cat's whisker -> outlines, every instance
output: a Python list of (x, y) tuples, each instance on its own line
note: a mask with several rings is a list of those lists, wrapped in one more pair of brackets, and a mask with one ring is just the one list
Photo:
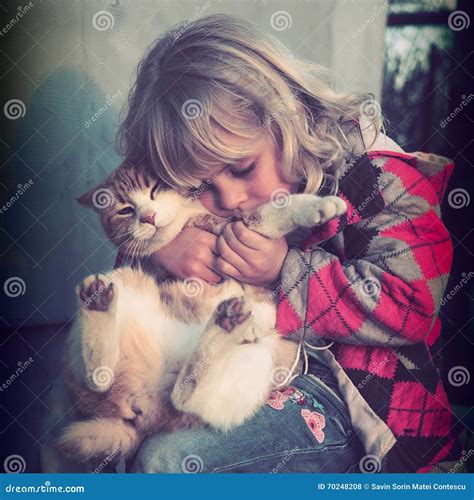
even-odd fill
[[(136, 243), (134, 239), (129, 246), (128, 244), (126, 248), (125, 248), (123, 253), (125, 258), (131, 258), (132, 254), (132, 251), (135, 244)], [(128, 241), (131, 239), (132, 239), (131, 237)]]
[(133, 238), (135, 231), (135, 229), (132, 229), (123, 233), (119, 233), (118, 228), (111, 233), (111, 240), (113, 240), (117, 237), (125, 237), (131, 235)]
[(132, 262), (136, 259), (138, 260), (141, 255), (141, 251), (144, 247), (147, 241), (140, 238), (138, 236), (135, 241), (134, 241), (125, 255), (128, 253)]
[(119, 251), (123, 249), (130, 241), (134, 239), (134, 235), (133, 235), (119, 245), (117, 247)]

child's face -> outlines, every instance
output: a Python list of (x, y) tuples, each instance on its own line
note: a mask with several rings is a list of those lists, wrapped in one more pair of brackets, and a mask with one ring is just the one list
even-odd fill
[[(199, 198), (203, 205), (211, 212), (217, 215), (227, 217), (240, 215), (242, 211), (252, 209), (269, 201), (273, 192), (278, 189), (284, 189), (291, 193), (296, 192), (297, 184), (287, 182), (282, 175), (281, 165), (276, 155), (276, 148), (270, 138), (264, 138), (255, 142), (255, 153), (250, 157), (239, 164), (223, 166), (209, 179), (211, 183), (209, 189), (202, 193)], [(231, 144), (238, 144), (241, 139), (227, 132), (219, 131)]]

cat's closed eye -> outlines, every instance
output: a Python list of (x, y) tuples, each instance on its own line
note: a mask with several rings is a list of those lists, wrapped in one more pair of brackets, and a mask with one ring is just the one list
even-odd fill
[(117, 214), (120, 215), (131, 215), (135, 213), (135, 209), (133, 207), (129, 206), (127, 206), (117, 211)]
[(156, 183), (153, 187), (150, 193), (150, 197), (153, 201), (154, 200), (157, 193), (158, 193), (159, 187), (160, 186), (159, 183)]

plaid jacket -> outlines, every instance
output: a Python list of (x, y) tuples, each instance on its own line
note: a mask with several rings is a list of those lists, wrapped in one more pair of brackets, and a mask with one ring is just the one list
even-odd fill
[(395, 472), (409, 471), (427, 472), (437, 463), (451, 458), (454, 448), (453, 427), (454, 419), (433, 358), (440, 338), (440, 321), (437, 315), (452, 263), (452, 246), (450, 236), (440, 218), (440, 203), (454, 165), (451, 161), (440, 156), (418, 152), (411, 154), (388, 151), (373, 151), (352, 159), (342, 171), (333, 173), (338, 180), (338, 195), (347, 202), (348, 210), (346, 214), (314, 230), (299, 248), (291, 248), (283, 266), (276, 326), (285, 335), (315, 343), (322, 339), (333, 340), (332, 354), (367, 403), (388, 426), (396, 440), (387, 455), (388, 470)]

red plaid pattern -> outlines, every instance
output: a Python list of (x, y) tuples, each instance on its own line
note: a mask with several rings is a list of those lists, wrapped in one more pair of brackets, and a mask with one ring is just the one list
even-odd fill
[(439, 461), (446, 460), (453, 451), (453, 429), (454, 419), (429, 350), (440, 336), (440, 324), (437, 314), (452, 263), (452, 246), (449, 234), (440, 218), (439, 205), (454, 164), (444, 157), (419, 152), (408, 154), (389, 151), (373, 151), (356, 158), (336, 175), (339, 185), (338, 195), (346, 200), (348, 207), (346, 214), (313, 231), (301, 248), (291, 248), (282, 269), (283, 276), (300, 276), (295, 282), (289, 283), (284, 279), (277, 314), (277, 328), (288, 336), (316, 341), (320, 338), (336, 341), (330, 349), (366, 401), (387, 424), (398, 441), (387, 456), (389, 470), (426, 472)]

